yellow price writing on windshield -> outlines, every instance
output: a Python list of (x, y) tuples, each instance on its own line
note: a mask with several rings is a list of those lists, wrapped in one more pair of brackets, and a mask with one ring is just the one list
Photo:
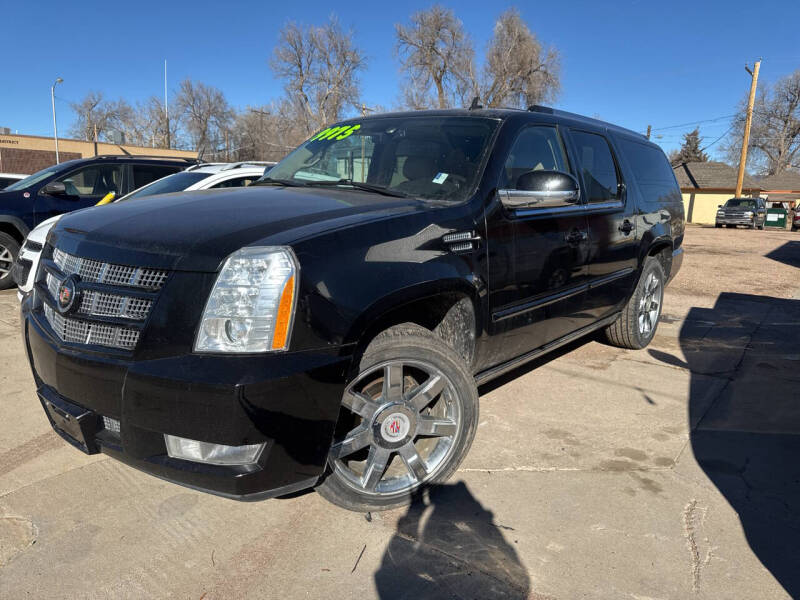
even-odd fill
[(324, 129), (310, 139), (309, 142), (323, 140), (342, 140), (348, 137), (361, 128), (360, 124), (349, 126), (341, 126)]

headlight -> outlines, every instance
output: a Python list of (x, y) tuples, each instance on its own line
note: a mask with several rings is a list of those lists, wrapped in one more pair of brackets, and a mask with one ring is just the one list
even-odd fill
[(745, 217), (751, 217), (753, 216), (753, 212), (751, 211), (746, 211), (744, 214)]
[(288, 345), (293, 319), (299, 268), (293, 253), (289, 247), (248, 247), (240, 250), (229, 256), (219, 274), (206, 304), (195, 344), (195, 352), (218, 352), (249, 353), (285, 350)]
[(723, 216), (725, 215), (724, 211), (721, 211), (721, 210), (717, 212), (717, 216)]

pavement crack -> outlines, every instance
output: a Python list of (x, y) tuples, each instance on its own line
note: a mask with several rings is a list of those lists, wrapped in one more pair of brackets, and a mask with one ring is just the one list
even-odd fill
[(698, 503), (696, 499), (692, 499), (685, 507), (683, 513), (683, 533), (690, 555), (690, 562), (692, 578), (692, 588), (694, 593), (699, 593), (701, 577), (701, 571), (703, 567), (708, 565), (712, 557), (713, 548), (709, 546), (702, 561), (699, 547), (697, 541), (698, 530), (702, 527), (707, 512), (706, 508), (698, 507)]

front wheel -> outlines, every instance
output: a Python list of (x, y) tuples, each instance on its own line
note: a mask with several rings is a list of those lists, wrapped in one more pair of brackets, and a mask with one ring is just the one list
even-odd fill
[(345, 390), (337, 428), (329, 455), (327, 473), (317, 491), (329, 501), (349, 510), (365, 512), (391, 509), (409, 504), (414, 493), (424, 486), (447, 480), (456, 470), (472, 444), (478, 420), (478, 395), (474, 380), (457, 353), (429, 330), (413, 324), (405, 324), (385, 330), (369, 344), (361, 359), (358, 372)]
[(14, 285), (12, 274), (12, 268), (20, 250), (20, 246), (15, 239), (6, 233), (0, 232), (0, 290), (8, 289)]
[(640, 279), (634, 292), (618, 318), (613, 324), (606, 328), (605, 333), (607, 340), (614, 346), (630, 349), (640, 349), (646, 347), (654, 336), (662, 309), (664, 284), (666, 277), (660, 262), (654, 257), (648, 257), (644, 263)]

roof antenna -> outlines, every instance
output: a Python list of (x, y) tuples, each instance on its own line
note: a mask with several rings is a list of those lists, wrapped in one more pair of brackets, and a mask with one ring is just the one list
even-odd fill
[(479, 96), (475, 96), (473, 99), (469, 108), (469, 110), (474, 110), (481, 109), (484, 107), (480, 104), (480, 100)]

